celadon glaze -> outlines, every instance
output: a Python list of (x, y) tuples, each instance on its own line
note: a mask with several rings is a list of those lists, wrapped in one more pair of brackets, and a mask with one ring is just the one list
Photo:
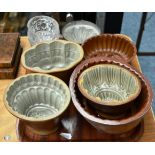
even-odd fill
[(139, 93), (141, 89), (141, 85), (138, 78), (133, 74), (127, 70), (119, 66), (110, 64), (104, 64), (100, 65), (96, 65), (85, 70), (80, 76), (78, 81), (78, 85), (84, 94), (92, 99), (99, 101), (97, 102), (101, 102), (104, 104), (108, 104), (117, 105), (128, 101), (134, 96)]
[(6, 103), (9, 110), (11, 109), (11, 113), (12, 113), (18, 117), (18, 114), (20, 115), (19, 117), (25, 117), (25, 119), (30, 118), (37, 120), (38, 118), (39, 120), (43, 119), (55, 117), (62, 113), (68, 106), (70, 101), (70, 96), (69, 89), (65, 83), (56, 77), (44, 74), (29, 74), (27, 75), (19, 78), (10, 85), (7, 90), (5, 96)]

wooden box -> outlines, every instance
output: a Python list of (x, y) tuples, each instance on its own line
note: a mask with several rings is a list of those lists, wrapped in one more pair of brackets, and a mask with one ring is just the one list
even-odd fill
[(20, 61), (21, 51), (22, 53), (22, 48), (20, 46), (20, 37), (19, 33), (0, 33), (0, 79), (11, 79), (16, 77), (16, 72), (17, 74), (18, 66)]

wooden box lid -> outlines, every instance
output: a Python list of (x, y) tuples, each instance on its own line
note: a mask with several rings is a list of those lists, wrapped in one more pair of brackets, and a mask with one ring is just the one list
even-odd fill
[(0, 33), (0, 68), (3, 68), (12, 67), (14, 63), (15, 58), (17, 51), (18, 46), (20, 42), (19, 39), (20, 41), (19, 37), (19, 33)]

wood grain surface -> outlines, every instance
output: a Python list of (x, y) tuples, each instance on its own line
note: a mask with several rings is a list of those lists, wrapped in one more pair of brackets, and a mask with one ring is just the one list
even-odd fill
[(11, 67), (4, 68), (0, 68), (0, 79), (12, 79), (16, 78), (17, 73), (18, 71), (20, 59), (22, 51), (22, 49), (19, 45), (16, 56), (15, 57), (15, 61), (13, 66)]
[[(0, 141), (12, 141), (14, 142), (18, 141), (16, 134), (16, 118), (9, 113), (6, 109), (3, 102), (3, 95), (6, 88), (10, 83), (13, 80), (0, 80)], [(152, 109), (147, 113), (147, 114), (144, 119), (144, 133), (140, 140), (141, 141), (155, 141), (155, 128), (154, 115)], [(83, 120), (81, 121), (84, 123), (86, 123), (84, 128), (88, 130), (83, 130), (77, 131), (77, 138), (79, 135), (81, 138), (87, 139), (87, 141), (92, 140), (91, 138), (93, 137), (93, 139), (98, 138), (100, 138), (100, 133), (96, 131), (95, 130), (94, 128), (89, 126), (89, 124), (84, 121), (82, 117), (79, 114), (79, 118)], [(23, 51), (30, 47), (27, 37), (21, 37), (21, 46), (23, 47)], [(137, 69), (140, 69), (140, 66), (137, 58), (136, 56), (132, 63)], [(18, 75), (19, 76), (24, 75), (26, 72), (24, 68), (20, 65)], [(91, 134), (94, 130), (97, 135), (95, 135)], [(53, 139), (53, 141), (59, 141), (59, 137), (58, 139)], [(74, 111), (73, 113), (70, 115), (74, 115)], [(102, 141), (102, 139), (101, 139), (97, 141)], [(84, 135), (82, 136), (80, 136), (80, 134)], [(80, 140), (83, 141), (82, 139)], [(74, 110), (76, 110), (75, 108)], [(62, 139), (61, 141), (63, 141)]]
[(0, 33), (0, 68), (13, 67), (17, 51), (17, 50), (19, 43), (19, 33)]

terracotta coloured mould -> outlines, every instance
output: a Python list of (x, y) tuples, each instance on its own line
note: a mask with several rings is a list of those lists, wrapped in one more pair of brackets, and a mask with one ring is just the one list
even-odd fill
[(4, 102), (7, 109), (11, 114), (18, 118), (26, 123), (27, 127), (31, 131), (37, 134), (44, 135), (45, 135), (49, 134), (53, 132), (57, 129), (59, 125), (59, 121), (67, 108), (70, 102), (70, 94), (68, 86), (61, 80), (56, 77), (49, 75), (43, 74), (39, 74), (35, 73), (37, 74), (29, 74), (18, 78), (11, 83), (6, 90), (5, 94), (4, 95)]
[(127, 39), (132, 42), (131, 36), (130, 38), (128, 35), (124, 34), (114, 34), (114, 35), (123, 37)]
[(125, 104), (127, 104), (123, 107), (130, 107), (133, 102), (137, 97), (140, 93), (141, 89), (141, 83), (139, 78), (133, 73), (122, 67), (118, 65), (110, 64), (99, 64), (90, 67), (83, 71), (79, 77), (78, 82), (78, 87), (80, 91), (83, 95), (91, 104), (91, 105), (105, 113), (114, 114), (120, 114), (120, 113), (125, 111), (127, 109), (120, 109), (123, 111), (115, 110), (118, 109), (120, 105), (121, 106)]
[[(128, 64), (123, 62), (124, 61), (120, 61), (110, 58), (108, 59), (104, 57), (98, 57), (94, 58), (88, 59), (84, 61), (76, 67), (71, 77), (70, 81), (70, 85), (69, 85), (71, 93), (73, 103), (80, 114), (93, 126), (98, 130), (104, 131), (105, 132), (109, 134), (119, 134), (126, 133), (134, 129), (141, 122), (142, 122), (145, 115), (149, 110), (151, 107), (152, 102), (153, 98), (153, 94), (152, 89), (149, 82), (145, 77), (144, 75)], [(141, 82), (142, 89), (140, 94), (135, 100), (133, 106), (131, 106), (130, 110), (123, 118), (119, 119), (113, 119), (113, 120), (101, 117), (96, 111), (95, 109), (90, 106), (88, 102), (83, 96), (78, 89), (77, 82), (78, 79), (81, 73), (86, 69), (90, 67), (99, 64), (113, 64), (121, 66), (126, 69), (138, 76)]]
[(115, 58), (120, 59), (124, 59), (124, 61), (129, 62), (127, 63), (131, 62), (136, 55), (137, 51), (136, 46), (127, 38), (121, 35), (113, 34), (104, 34), (96, 36), (90, 38), (84, 42), (82, 46), (84, 51), (84, 57), (85, 59), (101, 55), (103, 56)]
[(63, 40), (56, 40), (54, 41), (41, 43), (27, 50), (22, 54), (22, 59), (21, 57), (22, 64), (29, 74), (30, 73), (37, 72), (42, 73), (46, 73), (51, 74), (65, 80), (66, 77), (70, 77), (69, 76), (76, 65), (83, 59), (83, 54), (84, 56), (83, 50), (81, 46), (75, 43)]

